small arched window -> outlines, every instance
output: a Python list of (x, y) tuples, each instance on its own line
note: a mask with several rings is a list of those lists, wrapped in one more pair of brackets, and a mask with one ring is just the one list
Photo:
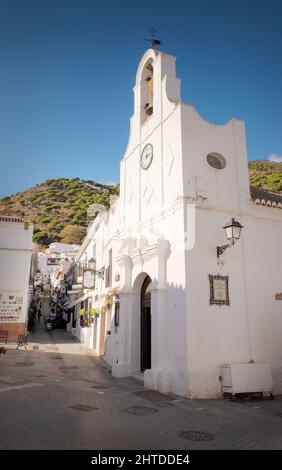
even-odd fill
[(141, 108), (142, 122), (145, 122), (153, 113), (153, 90), (154, 78), (153, 61), (149, 60), (144, 67), (142, 75), (141, 94)]

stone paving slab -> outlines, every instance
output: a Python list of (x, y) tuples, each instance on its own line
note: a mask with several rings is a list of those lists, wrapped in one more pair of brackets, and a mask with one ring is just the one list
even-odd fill
[(0, 387), (1, 409), (0, 432), (0, 449), (180, 449), (282, 449), (282, 397), (277, 397), (273, 400), (265, 399), (239, 400), (235, 402), (228, 400), (190, 400), (169, 394), (165, 395), (157, 392), (144, 389), (139, 379), (129, 377), (120, 379), (112, 377), (103, 361), (74, 341), (69, 333), (54, 330), (50, 342), (50, 335), (39, 327), (32, 335), (29, 341), (28, 350), (16, 350), (16, 345), (9, 344), (7, 353), (0, 364)]

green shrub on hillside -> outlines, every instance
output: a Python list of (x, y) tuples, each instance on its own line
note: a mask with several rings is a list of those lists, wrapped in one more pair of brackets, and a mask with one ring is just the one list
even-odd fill
[(40, 223), (44, 223), (42, 224), (49, 223), (50, 219), (49, 217), (41, 216), (39, 218), (38, 216), (37, 222)]
[[(74, 178), (70, 180), (65, 178), (58, 179), (49, 179), (25, 191), (8, 196), (0, 200), (0, 212), (10, 214), (23, 216), (29, 221), (34, 223), (34, 241), (41, 245), (46, 246), (53, 242), (61, 240), (60, 234), (66, 226), (72, 226), (71, 237), (68, 232), (66, 236), (73, 240), (82, 240), (86, 233), (86, 226), (93, 217), (87, 218), (87, 212), (88, 208), (95, 203), (100, 203), (109, 208), (110, 195), (118, 194), (117, 187), (100, 184), (90, 180), (86, 182), (82, 181), (78, 178)], [(80, 229), (72, 229), (78, 226)]]
[(39, 231), (33, 235), (33, 242), (35, 242), (41, 245), (46, 246), (47, 246), (54, 241), (52, 236), (51, 238), (49, 234), (47, 231)]
[(66, 243), (81, 244), (87, 232), (86, 228), (79, 225), (66, 225), (62, 231), (60, 232), (61, 242)]
[(251, 161), (248, 163), (249, 167), (249, 175), (250, 185), (253, 186), (260, 187), (267, 190), (278, 191), (278, 192), (282, 191), (282, 163), (273, 162), (266, 160), (257, 160), (255, 161)]

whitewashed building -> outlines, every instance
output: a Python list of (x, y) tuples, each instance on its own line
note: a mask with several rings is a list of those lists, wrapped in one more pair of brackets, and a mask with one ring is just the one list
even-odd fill
[[(72, 305), (76, 307), (77, 322), (74, 331), (89, 348), (94, 348), (112, 367), (112, 374), (121, 377), (143, 372), (145, 387), (195, 398), (219, 397), (221, 393), (220, 368), (224, 363), (267, 364), (271, 366), (275, 392), (282, 392), (282, 293), (282, 252), (280, 248), (282, 229), (282, 197), (262, 190), (251, 190), (249, 186), (245, 128), (244, 121), (232, 119), (224, 125), (216, 125), (204, 120), (193, 106), (183, 103), (180, 96), (180, 80), (176, 76), (175, 57), (149, 48), (139, 63), (134, 90), (134, 113), (130, 121), (130, 132), (128, 144), (120, 166), (120, 197), (110, 211), (99, 215), (89, 232), (76, 260), (87, 268), (90, 259), (95, 259), (96, 284), (83, 289), (81, 276), (77, 293), (73, 292)], [(86, 298), (90, 299), (91, 307), (100, 313), (86, 327), (80, 328), (80, 320)], [(232, 219), (242, 226), (240, 239), (227, 241), (223, 227)]]
[(28, 307), (30, 300), (29, 282), (31, 269), (31, 261), (33, 250), (32, 237), (33, 229), (32, 225), (26, 224), (22, 218), (2, 215), (0, 217), (0, 330), (8, 333), (8, 340), (15, 340), (21, 334), (25, 334), (26, 332)]
[(53, 287), (60, 287), (60, 283), (64, 278), (64, 276), (80, 248), (79, 245), (54, 242), (44, 251), (38, 252), (37, 257), (37, 266), (40, 272), (42, 277), (40, 281), (42, 283), (42, 278), (46, 281), (49, 277), (51, 283)]

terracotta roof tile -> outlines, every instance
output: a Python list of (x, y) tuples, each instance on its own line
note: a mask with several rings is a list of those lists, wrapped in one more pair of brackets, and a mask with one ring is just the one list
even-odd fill
[(281, 208), (282, 210), (282, 194), (277, 192), (271, 191), (256, 187), (251, 186), (250, 188), (251, 198), (256, 204), (265, 205), (270, 207), (274, 207)]

